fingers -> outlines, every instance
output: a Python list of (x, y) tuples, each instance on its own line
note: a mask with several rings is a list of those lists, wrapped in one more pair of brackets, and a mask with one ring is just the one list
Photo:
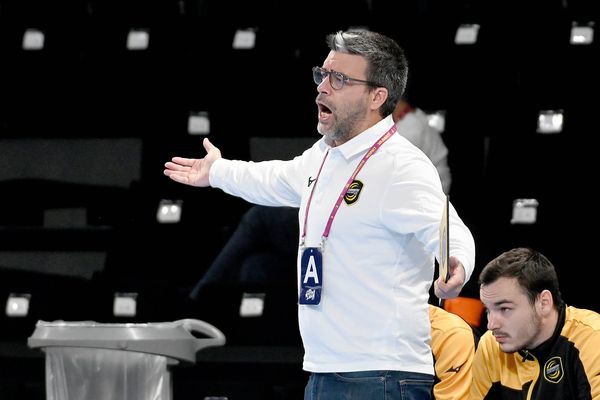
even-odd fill
[(203, 143), (203, 145), (207, 153), (214, 148), (216, 147), (210, 142), (208, 138), (204, 138)]
[(183, 176), (188, 176), (171, 169), (165, 169), (163, 172), (164, 175), (170, 178), (175, 181), (180, 182), (184, 179)]
[(443, 282), (442, 278), (438, 277), (434, 283), (434, 291), (437, 297), (441, 299), (449, 298), (453, 298), (457, 296), (461, 292), (462, 286), (460, 280), (453, 276), (451, 276), (448, 282)]
[(446, 293), (442, 290), (440, 286), (441, 284), (441, 279), (439, 278), (434, 281), (434, 292), (437, 298), (442, 299), (446, 298)]
[(172, 180), (181, 183), (194, 186), (199, 186), (204, 187), (209, 185), (208, 173), (212, 164), (221, 157), (219, 149), (212, 144), (206, 137), (203, 141), (203, 145), (207, 153), (203, 158), (194, 158), (174, 157), (169, 161), (164, 164), (164, 169), (163, 173)]
[(171, 172), (167, 173), (167, 171), (165, 171), (165, 175), (166, 175), (172, 180), (176, 182), (185, 184), (189, 184), (189, 179), (187, 175), (177, 174), (179, 173)]
[(195, 160), (186, 158), (178, 157), (173, 157), (171, 161), (165, 163), (164, 166), (165, 167), (164, 174), (168, 176), (174, 172), (185, 172), (189, 171)]
[[(170, 161), (165, 163), (165, 174), (168, 175), (167, 172), (170, 171), (188, 171), (193, 166), (197, 159), (191, 158), (177, 157), (173, 157)], [(203, 141), (203, 145), (207, 153), (212, 150), (216, 148), (206, 137)]]
[(184, 173), (189, 170), (189, 167), (185, 167), (169, 162), (165, 163), (165, 167), (164, 172), (163, 170), (164, 175), (171, 177), (175, 174), (182, 173)]
[(188, 167), (193, 165), (193, 164), (196, 160), (191, 158), (175, 157), (173, 157), (170, 163), (168, 162), (167, 164), (171, 164), (184, 166)]

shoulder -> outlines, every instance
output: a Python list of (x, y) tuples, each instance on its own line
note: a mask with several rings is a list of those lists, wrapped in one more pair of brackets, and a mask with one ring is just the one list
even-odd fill
[(595, 352), (600, 344), (600, 314), (595, 311), (568, 306), (566, 309), (566, 314), (565, 323), (561, 332), (561, 334), (575, 344), (576, 347), (581, 347), (585, 345), (591, 345), (595, 347)]
[(565, 324), (561, 332), (562, 336), (567, 339), (568, 343), (578, 350), (572, 353), (577, 355), (583, 366), (585, 373), (588, 377), (596, 377), (600, 376), (600, 358), (598, 357), (600, 345), (600, 314), (592, 310), (576, 308), (569, 306), (566, 309), (566, 317)]
[(460, 329), (471, 330), (470, 325), (462, 318), (456, 314), (451, 312), (447, 311), (440, 307), (430, 305), (429, 312), (432, 328), (443, 330), (454, 329)]
[(565, 324), (563, 328), (563, 333), (566, 333), (578, 331), (587, 331), (590, 333), (600, 334), (600, 314), (591, 310), (567, 306), (566, 309), (566, 313)]

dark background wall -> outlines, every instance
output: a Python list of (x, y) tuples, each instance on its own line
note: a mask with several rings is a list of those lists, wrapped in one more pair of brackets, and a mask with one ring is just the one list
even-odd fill
[[(489, 259), (514, 246), (533, 246), (547, 255), (556, 265), (566, 302), (576, 306), (600, 310), (593, 282), (598, 214), (595, 210), (595, 135), (598, 130), (596, 93), (600, 90), (597, 40), (588, 45), (571, 45), (569, 35), (573, 23), (598, 24), (600, 7), (585, 1), (448, 1), (326, 0), (317, 2), (264, 0), (90, 1), (0, 0), (0, 307), (12, 292), (31, 294), (30, 314), (24, 318), (1, 317), (0, 389), (11, 399), (43, 399), (43, 355), (26, 350), (25, 342), (38, 319), (93, 320), (104, 322), (140, 322), (203, 318), (226, 331), (232, 354), (208, 354), (195, 369), (175, 371), (176, 399), (222, 393), (234, 398), (299, 398), (305, 377), (301, 370), (293, 288), (254, 288), (269, 293), (263, 318), (239, 319), (240, 288), (225, 288), (214, 304), (191, 304), (186, 295), (227, 240), (248, 204), (215, 190), (174, 184), (162, 175), (163, 165), (172, 155), (202, 157), (202, 136), (188, 134), (189, 113), (206, 112), (210, 119), (209, 139), (229, 158), (264, 158), (265, 146), (281, 146), (281, 157), (290, 156), (289, 137), (302, 144), (317, 139), (315, 89), (309, 69), (326, 58), (325, 34), (354, 26), (365, 27), (391, 35), (404, 47), (410, 60), (410, 92), (414, 103), (427, 111), (444, 110), (447, 122), (443, 136), (449, 148), (454, 183), (449, 197), (477, 237), (477, 267), (464, 294), (477, 297), (476, 275)], [(130, 319), (111, 315), (114, 292), (138, 292), (138, 314)], [(514, 199), (535, 198), (539, 203), (536, 224), (511, 224)], [(536, 133), (539, 110), (563, 110), (564, 130), (557, 134)], [(177, 224), (161, 224), (156, 221), (157, 206), (162, 199), (183, 201), (182, 221)], [(147, 50), (127, 50), (126, 35), (132, 28), (148, 30), (150, 40)], [(453, 43), (459, 25), (479, 23), (478, 41), (470, 46)], [(22, 50), (23, 33), (32, 27), (45, 33), (45, 44), (42, 50)], [(256, 46), (250, 49), (233, 49), (232, 44), (236, 29), (251, 29), (256, 35)], [(28, 360), (27, 368), (16, 367), (15, 360)], [(266, 372), (278, 371), (273, 379), (263, 379)]]

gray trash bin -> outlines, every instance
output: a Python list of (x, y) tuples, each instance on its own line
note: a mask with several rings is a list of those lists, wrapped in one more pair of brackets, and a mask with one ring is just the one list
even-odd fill
[[(197, 351), (210, 346), (220, 346), (225, 344), (225, 335), (215, 327), (203, 321), (190, 319), (171, 322), (135, 324), (131, 323), (121, 324), (89, 322), (38, 321), (34, 333), (28, 339), (28, 347), (39, 348), (45, 352), (46, 370), (46, 400), (171, 400), (172, 396), (170, 373), (170, 366), (181, 363), (190, 364), (195, 363)], [(207, 337), (196, 337), (191, 332), (198, 332)]]

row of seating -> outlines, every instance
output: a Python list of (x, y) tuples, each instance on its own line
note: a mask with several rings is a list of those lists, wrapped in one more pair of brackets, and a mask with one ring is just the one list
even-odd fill
[[(313, 9), (316, 5), (298, 0), (288, 3), (271, 0), (260, 0), (248, 4), (242, 0), (219, 1), (215, 0), (155, 0), (149, 1), (135, 0), (119, 1), (71, 0), (58, 3), (50, 3), (39, 0), (16, 1), (12, 0), (3, 0), (0, 4), (0, 14), (23, 16), (53, 17), (87, 15), (97, 15), (115, 19), (142, 16), (150, 18), (166, 18), (185, 15), (207, 15), (214, 16), (221, 12), (229, 11), (234, 16), (245, 13), (256, 17), (270, 10), (266, 15), (279, 15), (279, 11), (286, 10), (285, 6), (289, 4), (289, 9), (308, 10)], [(467, 14), (490, 16), (493, 12), (505, 15), (515, 14), (515, 10), (526, 16), (538, 14), (544, 15), (562, 13), (593, 15), (598, 15), (599, 5), (583, 0), (533, 0), (524, 4), (516, 0), (479, 2), (470, 0), (456, 0), (451, 2), (440, 0), (404, 0), (400, 1), (378, 0), (327, 0), (323, 5), (327, 7), (340, 7), (340, 16), (346, 18), (370, 12), (376, 15), (381, 15), (387, 10), (400, 16), (404, 13), (410, 15), (429, 14), (454, 16)]]
[[(109, 229), (107, 237), (123, 237), (146, 230), (156, 235), (152, 243), (159, 243), (165, 229), (154, 222), (156, 203), (163, 198), (184, 198), (184, 222), (169, 233), (182, 237), (205, 221), (202, 211), (228, 200), (235, 206), (227, 216), (211, 214), (207, 232), (219, 232), (216, 240), (209, 233), (201, 238), (207, 244), (198, 263), (201, 272), (243, 210), (244, 204), (207, 190), (177, 187), (162, 176), (162, 164), (174, 153), (193, 156), (202, 152), (201, 137), (187, 134), (191, 112), (206, 112), (209, 118), (208, 136), (231, 158), (249, 158), (252, 137), (291, 136), (316, 139), (313, 99), (316, 93), (309, 71), (324, 58), (323, 35), (339, 26), (317, 25), (314, 30), (282, 29), (281, 22), (259, 17), (245, 34), (256, 35), (256, 48), (232, 49), (232, 44), (241, 21), (234, 18), (221, 26), (199, 24), (205, 14), (198, 11), (171, 30), (173, 19), (149, 20), (150, 45), (146, 51), (128, 51), (124, 45), (133, 21), (126, 18), (113, 24), (107, 7), (143, 7), (133, 1), (124, 5), (89, 3), (84, 20), (95, 22), (84, 30), (93, 38), (89, 44), (67, 24), (61, 29), (51, 23), (38, 26), (47, 36), (47, 47), (40, 51), (24, 51), (21, 46), (28, 20), (16, 18), (45, 5), (39, 2), (21, 9), (16, 3), (2, 2), (0, 20), (11, 22), (1, 25), (0, 49), (8, 55), (0, 67), (7, 82), (0, 96), (0, 132), (4, 153), (1, 179), (14, 186), (10, 191), (20, 195), (2, 200), (6, 210), (16, 201), (18, 212), (2, 213), (2, 221), (10, 227), (5, 236), (12, 237), (19, 225), (37, 225), (45, 232), (47, 221), (80, 220), (80, 225), (111, 226), (132, 219), (120, 232)], [(600, 85), (597, 75), (597, 41), (587, 45), (571, 45), (568, 40), (575, 14), (557, 12), (564, 6), (548, 5), (542, 15), (549, 18), (516, 18), (516, 28), (507, 34), (505, 25), (491, 23), (484, 10), (467, 10), (466, 1), (462, 12), (454, 11), (446, 21), (435, 17), (443, 14), (418, 10), (403, 3), (417, 18), (407, 22), (397, 8), (398, 24), (384, 18), (365, 21), (391, 35), (406, 47), (412, 63), (411, 90), (416, 104), (428, 110), (446, 110), (445, 140), (449, 146), (454, 182), (451, 198), (481, 232), (483, 244), (494, 243), (489, 252), (482, 252), (483, 261), (507, 241), (498, 239), (498, 232), (531, 231), (541, 236), (534, 243), (556, 243), (557, 231), (534, 228), (552, 226), (557, 219), (578, 230), (581, 219), (568, 219), (560, 210), (577, 193), (585, 193), (572, 177), (589, 168), (592, 158), (585, 134), (596, 126), (594, 111), (581, 92), (595, 92)], [(138, 260), (160, 259), (167, 265), (185, 257), (163, 249), (160, 257), (124, 245), (110, 257), (121, 272), (136, 264), (136, 274), (147, 266)], [(514, 199), (531, 197), (539, 202), (539, 223), (532, 229), (513, 226), (511, 215)], [(534, 131), (540, 109), (564, 110), (564, 132), (544, 136)], [(454, 41), (460, 22), (477, 22), (482, 18), (475, 45), (458, 45)], [(73, 201), (83, 191), (68, 189), (63, 180), (78, 184), (106, 184), (99, 196), (82, 196), (79, 203)], [(27, 243), (30, 248), (11, 251), (39, 251), (38, 245), (60, 244), (61, 236), (55, 231)], [(384, 2), (356, 2), (351, 6), (369, 11), (394, 6)], [(59, 186), (30, 185), (48, 165), (54, 167), (42, 179), (56, 180)], [(104, 249), (96, 249), (88, 271), (104, 264)], [(330, 1), (319, 8), (347, 13), (353, 8)], [(40, 168), (23, 168), (18, 159), (28, 153)], [(207, 14), (223, 12), (217, 3), (194, 3), (197, 8), (207, 7)], [(253, 6), (238, 4), (252, 11), (281, 5), (263, 1)], [(278, 93), (286, 95), (285, 109), (277, 110)], [(124, 139), (127, 146), (105, 146), (115, 138)], [(30, 197), (30, 193), (49, 192), (65, 196)], [(56, 148), (65, 139), (78, 144), (74, 147)], [(174, 13), (181, 16), (190, 4), (183, 2)], [(139, 183), (152, 190), (137, 192), (131, 183)], [(194, 273), (178, 271), (187, 283)], [(431, 2), (432, 11), (444, 8), (441, 4)], [(362, 23), (348, 15), (344, 23)], [(72, 236), (83, 237), (79, 225)], [(157, 2), (150, 7), (173, 6)], [(73, 213), (55, 212), (68, 207)], [(221, 95), (232, 100), (217, 102)], [(87, 250), (81, 242), (76, 251)]]
[[(317, 139), (312, 68), (326, 57), (325, 34), (352, 26), (372, 28), (392, 36), (406, 49), (409, 58), (412, 101), (427, 111), (445, 111), (446, 123), (443, 136), (449, 148), (453, 182), (450, 198), (474, 233), (477, 243), (477, 269), (464, 294), (477, 298), (476, 271), (502, 251), (515, 246), (532, 245), (556, 263), (565, 301), (576, 306), (600, 310), (588, 272), (592, 259), (584, 249), (594, 248), (594, 236), (580, 234), (597, 224), (589, 178), (595, 157), (591, 139), (598, 122), (590, 100), (600, 88), (597, 39), (586, 45), (570, 42), (572, 27), (595, 28), (600, 9), (594, 2), (578, 0), (492, 1), (446, 1), (328, 0), (319, 2), (262, 0), (86, 1), (0, 0), (0, 154), (0, 224), (0, 345), (0, 390), (7, 399), (42, 400), (43, 367), (38, 357), (34, 368), (14, 367), (31, 355), (22, 349), (37, 320), (96, 320), (102, 322), (144, 322), (196, 318), (212, 323), (225, 333), (229, 346), (258, 346), (261, 357), (270, 346), (300, 348), (294, 284), (213, 286), (197, 303), (188, 298), (189, 291), (222, 247), (248, 204), (217, 191), (174, 184), (162, 175), (163, 164), (171, 155), (200, 156), (203, 151), (201, 141), (205, 134), (230, 158), (267, 159), (265, 151), (282, 145), (282, 138), (294, 137), (305, 146)], [(219, 359), (173, 376), (177, 398), (233, 392), (246, 399), (292, 398), (291, 389), (300, 394), (304, 377), (292, 381), (290, 368), (300, 372), (299, 357), (276, 366), (280, 387), (261, 381), (255, 355), (237, 362), (239, 376), (252, 376), (232, 389), (223, 377), (232, 372), (232, 359)], [(563, 132), (545, 135), (537, 132), (538, 113), (543, 110), (563, 110)], [(182, 220), (174, 224), (160, 224), (155, 218), (162, 199), (183, 201)], [(190, 118), (198, 115), (205, 129), (202, 134), (189, 135)], [(472, 44), (456, 44), (458, 29), (465, 27), (467, 39), (478, 36)]]

